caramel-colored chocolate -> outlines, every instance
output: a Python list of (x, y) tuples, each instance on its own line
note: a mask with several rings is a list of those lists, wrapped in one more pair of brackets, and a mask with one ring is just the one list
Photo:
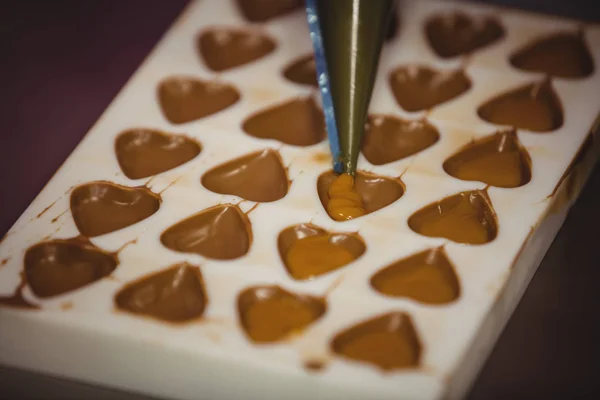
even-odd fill
[(298, 84), (316, 87), (318, 86), (315, 62), (312, 54), (309, 54), (298, 59), (286, 66), (283, 72), (284, 77), (288, 80)]
[(150, 129), (132, 129), (121, 133), (115, 141), (115, 152), (122, 171), (129, 179), (140, 179), (156, 175), (177, 167), (195, 158), (201, 151), (200, 145), (194, 140), (181, 135), (170, 134)]
[(161, 241), (164, 246), (174, 251), (185, 253), (194, 253), (211, 259), (232, 260), (241, 257), (247, 253), (250, 247), (252, 239), (251, 225), (246, 215), (241, 211), (237, 205), (227, 204), (208, 208), (177, 223), (166, 230), (161, 236)]
[(23, 295), (23, 291), (27, 283), (24, 275), (22, 272), (21, 276), (21, 280), (18, 285), (15, 289), (12, 295), (6, 296), (0, 296), (0, 307), (4, 307), (24, 309), (39, 309), (39, 306), (33, 304), (26, 299)]
[(413, 255), (395, 262), (376, 273), (370, 281), (373, 288), (382, 294), (393, 297), (407, 297), (423, 303), (432, 304), (443, 304), (451, 302), (458, 298), (460, 291), (459, 283), (453, 268), (443, 248), (434, 248)]
[(428, 148), (437, 142), (440, 136), (436, 128), (424, 120), (403, 120), (392, 116), (382, 115), (373, 115), (369, 117), (362, 144), (362, 153), (369, 162), (374, 165), (382, 165), (400, 160), (415, 154)]
[(586, 44), (582, 33), (577, 34), (569, 33), (559, 33), (550, 36), (538, 39), (522, 48), (510, 57), (510, 62), (513, 66), (522, 70), (537, 72), (541, 72), (551, 76), (566, 78), (581, 78), (589, 76), (594, 72), (594, 64)]
[(238, 309), (240, 322), (249, 339), (257, 343), (270, 343), (280, 341), (291, 335), (299, 333), (322, 316), (326, 310), (326, 304), (324, 299), (305, 295), (296, 294), (285, 290), (277, 286), (263, 286), (245, 289), (238, 297)]
[(408, 221), (409, 228), (422, 235), (432, 237), (442, 237), (456, 242), (476, 245), (487, 243), (495, 239), (497, 232), (497, 224), (495, 215), (486, 193), (482, 191), (477, 190), (458, 193), (426, 206), (413, 214)]
[(237, 4), (241, 12), (246, 19), (251, 22), (263, 22), (292, 12), (301, 8), (303, 4), (303, 0), (237, 0)]
[(209, 170), (201, 178), (202, 185), (210, 191), (221, 194), (235, 195), (250, 201), (261, 202), (271, 202), (281, 199), (288, 193), (289, 181), (279, 153), (272, 149), (266, 149), (234, 159)]
[(358, 234), (332, 233), (311, 224), (301, 224), (284, 229), (278, 237), (278, 247), (280, 256), (289, 274), (296, 280), (303, 280), (312, 279), (343, 267), (361, 256), (366, 251), (366, 246)]
[(197, 47), (200, 54), (205, 63), (211, 70), (219, 72), (250, 63), (262, 58), (273, 51), (276, 46), (274, 40), (263, 34), (253, 31), (248, 31), (227, 27), (218, 27), (205, 30), (199, 36), (197, 40)]
[(361, 197), (354, 188), (354, 178), (350, 175), (345, 173), (340, 175), (332, 181), (329, 187), (328, 192), (329, 201), (327, 205), (327, 212), (335, 221), (344, 221), (356, 218), (365, 215), (365, 211)]
[(340, 356), (356, 361), (367, 363), (386, 371), (408, 368), (413, 368), (419, 365), (421, 353), (421, 346), (416, 332), (410, 317), (406, 314), (401, 312), (395, 312), (382, 315), (353, 326), (335, 336), (331, 343), (332, 351)]
[(425, 29), (426, 35), (430, 45), (437, 55), (443, 58), (449, 58), (469, 53), (490, 45), (500, 40), (505, 34), (504, 28), (496, 18), (488, 17), (472, 17), (459, 11), (447, 14), (434, 16), (427, 21)]
[(116, 294), (114, 300), (116, 307), (126, 312), (150, 317), (170, 322), (185, 322), (202, 316), (208, 301), (204, 288), (203, 281), (199, 267), (190, 265), (186, 263), (181, 263), (144, 277), (134, 282), (128, 284)]
[(461, 95), (469, 90), (471, 86), (470, 80), (462, 70), (444, 71), (439, 71), (425, 66), (411, 65), (412, 66), (399, 67), (390, 74), (390, 86), (397, 102), (404, 110), (411, 112), (426, 110), (438, 105), (449, 101)]
[(511, 126), (517, 128), (541, 133), (555, 130), (563, 126), (563, 117), (562, 106), (549, 81), (543, 81), (519, 87), (495, 97), (481, 105), (477, 111), (481, 118), (493, 124)]
[(222, 82), (214, 81), (207, 81), (183, 76), (167, 78), (161, 82), (158, 88), (158, 98), (163, 114), (168, 121), (174, 124), (180, 124), (189, 122), (203, 118), (221, 111), (229, 107), (238, 102), (240, 98), (240, 94), (234, 86)]
[(95, 181), (77, 187), (72, 191), (70, 199), (70, 208), (75, 224), (82, 235), (89, 237), (97, 236), (116, 231), (141, 221), (153, 215), (160, 208), (160, 197), (144, 186), (138, 187), (128, 187), (105, 181)]
[(514, 130), (509, 131), (501, 131), (473, 142), (464, 147), (444, 162), (443, 167), (448, 174), (458, 179), (470, 181), (480, 181), (492, 186), (507, 188), (513, 188), (525, 185), (531, 180), (531, 160), (527, 151), (520, 143)]
[[(354, 188), (362, 200), (365, 214), (369, 214), (389, 205), (399, 199), (404, 193), (404, 186), (399, 179), (380, 176), (378, 175), (361, 171), (357, 171), (354, 178)], [(329, 189), (338, 176), (331, 170), (320, 175), (317, 182), (317, 189), (320, 200), (324, 208), (329, 212), (329, 206), (330, 200)], [(337, 217), (329, 215), (333, 220)]]
[(78, 289), (95, 282), (107, 276), (116, 269), (118, 262), (116, 255), (101, 250), (84, 238), (78, 237), (64, 240), (60, 239), (41, 242), (30, 247), (26, 252), (24, 258), (24, 269), (27, 281), (32, 291), (37, 297), (45, 298), (63, 294)]
[(325, 137), (326, 133), (323, 113), (317, 105), (311, 96), (303, 98), (299, 98), (279, 104), (273, 107), (260, 111), (246, 119), (243, 124), (243, 130), (248, 134), (254, 137), (262, 139), (274, 139), (286, 144), (297, 146), (311, 146), (321, 142)]

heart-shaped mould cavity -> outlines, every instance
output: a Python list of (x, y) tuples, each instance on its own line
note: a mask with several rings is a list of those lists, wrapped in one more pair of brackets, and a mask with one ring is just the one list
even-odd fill
[(528, 84), (498, 95), (480, 106), (477, 111), (479, 117), (488, 122), (499, 125), (505, 125), (534, 132), (542, 133), (555, 130), (563, 126), (563, 113), (561, 104), (549, 81), (544, 81)]
[(277, 17), (285, 15), (301, 8), (303, 4), (303, 0), (237, 0), (237, 4), (241, 12), (246, 19), (251, 22), (264, 22)]
[(515, 188), (527, 184), (531, 179), (531, 160), (527, 150), (520, 144), (515, 130), (501, 131), (494, 134), (472, 142), (447, 159), (443, 164), (444, 170), (450, 175), (458, 179), (469, 181), (480, 181), (492, 186), (506, 188)]
[(64, 294), (91, 284), (109, 275), (116, 269), (118, 262), (116, 254), (103, 251), (95, 246), (82, 236), (70, 239), (60, 239), (41, 242), (34, 245), (27, 250), (24, 257), (24, 268), (26, 279), (33, 293), (40, 298), (46, 298)]
[(395, 262), (385, 267), (374, 275), (371, 279), (371, 286), (378, 292), (391, 297), (406, 297), (427, 304), (444, 304), (449, 303), (457, 299), (460, 293), (460, 285), (454, 269), (443, 248), (435, 248), (420, 252)]
[(505, 31), (502, 25), (496, 18), (490, 17), (475, 17), (459, 12), (454, 12), (435, 16), (427, 21), (425, 27), (425, 33), (431, 47), (437, 55), (443, 58), (450, 58), (461, 55), (466, 54), (490, 45), (498, 41), (505, 36)]
[(201, 273), (199, 267), (190, 265), (186, 263), (181, 263), (155, 273), (148, 275), (128, 284), (115, 295), (114, 302), (117, 308), (126, 312), (150, 317), (169, 322), (184, 322), (201, 317), (208, 302)]
[(312, 54), (309, 54), (298, 59), (290, 63), (284, 68), (283, 75), (286, 79), (292, 82), (303, 85), (318, 87), (316, 68), (314, 58)]
[(311, 296), (293, 293), (276, 286), (260, 286), (246, 289), (238, 295), (238, 309), (240, 322), (248, 338), (255, 343), (271, 343), (280, 341), (291, 335), (301, 332), (321, 317), (326, 311), (326, 303), (324, 299)]
[(390, 75), (389, 81), (392, 92), (398, 104), (405, 110), (409, 112), (414, 112), (431, 109), (433, 107), (451, 100), (467, 92), (471, 87), (471, 82), (463, 70), (442, 71), (436, 70), (428, 67), (416, 65), (398, 67)]
[(287, 194), (290, 182), (278, 151), (271, 149), (265, 149), (229, 161), (207, 171), (201, 178), (202, 185), (210, 191), (221, 194), (234, 195), (250, 201), (259, 202), (271, 202), (281, 199)]
[(298, 146), (311, 146), (321, 142), (326, 136), (324, 117), (323, 113), (311, 96), (303, 98), (299, 98), (291, 100), (260, 111), (249, 117), (243, 122), (243, 130), (251, 136), (261, 139), (273, 139), (289, 145)]
[(239, 101), (240, 95), (237, 89), (232, 85), (223, 82), (202, 80), (189, 77), (179, 76), (175, 77), (170, 77), (162, 81), (158, 88), (158, 96), (160, 105), (165, 118), (170, 122), (174, 124), (181, 124), (197, 120), (219, 112), (231, 106)]
[(458, 193), (428, 205), (414, 213), (408, 220), (409, 227), (417, 233), (425, 236), (446, 238), (455, 242), (476, 245), (491, 242), (497, 235), (497, 220), (489, 198), (484, 191), (476, 190)]
[(415, 154), (428, 148), (437, 142), (440, 136), (438, 130), (426, 121), (422, 120), (416, 120), (408, 121), (388, 115), (373, 115), (369, 117), (362, 144), (362, 153), (369, 162), (374, 165), (382, 165), (397, 161)]
[(585, 41), (582, 33), (566, 33), (564, 32), (537, 39), (533, 42), (525, 46), (510, 57), (510, 63), (515, 67), (522, 70), (534, 72), (540, 72), (552, 76), (566, 78), (583, 78), (591, 75), (594, 71), (594, 63)]
[(281, 259), (290, 275), (297, 280), (306, 280), (315, 278), (341, 268), (363, 255), (366, 249), (364, 242), (358, 234), (352, 233), (332, 233), (311, 224), (301, 224), (284, 229), (278, 236), (278, 248)]
[(94, 181), (77, 187), (72, 191), (70, 199), (70, 208), (75, 223), (80, 233), (87, 237), (93, 237), (117, 231), (141, 221), (156, 213), (160, 207), (160, 197), (144, 186), (136, 187), (128, 187), (105, 181)]
[[(405, 190), (404, 186), (400, 179), (387, 177), (361, 171), (357, 171), (354, 178), (354, 189), (361, 197), (365, 213), (365, 215), (372, 213), (389, 205), (402, 197)], [(329, 188), (334, 180), (339, 176), (332, 171), (327, 171), (319, 176), (317, 183), (317, 191), (321, 202), (325, 210), (328, 210), (329, 200), (330, 202)]]
[(421, 345), (411, 319), (408, 315), (402, 312), (393, 312), (376, 317), (355, 325), (336, 335), (331, 342), (331, 348), (334, 353), (344, 358), (369, 364), (386, 371), (417, 367), (420, 361), (421, 353)]
[(275, 50), (276, 46), (275, 41), (269, 37), (261, 33), (254, 31), (248, 31), (230, 27), (215, 27), (204, 31), (197, 37), (197, 49), (208, 68), (214, 71), (219, 72), (223, 71), (259, 60)]
[(208, 208), (177, 223), (166, 230), (161, 236), (161, 242), (166, 247), (177, 252), (198, 254), (207, 258), (219, 260), (232, 260), (244, 256), (249, 250), (252, 240), (252, 233), (250, 221), (237, 205), (226, 204)]
[(150, 129), (133, 129), (121, 133), (115, 141), (115, 150), (118, 162), (124, 174), (130, 179), (141, 179), (159, 174), (177, 167), (195, 158), (201, 152), (201, 147), (198, 142), (185, 136), (166, 133)]

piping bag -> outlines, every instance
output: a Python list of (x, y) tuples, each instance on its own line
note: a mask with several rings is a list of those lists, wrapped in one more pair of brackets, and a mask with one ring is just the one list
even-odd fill
[(375, 79), (381, 50), (393, 11), (393, 0), (305, 0), (310, 35), (313, 45), (316, 69), (328, 137), (333, 158), (333, 169), (337, 173), (355, 174), (362, 138)]

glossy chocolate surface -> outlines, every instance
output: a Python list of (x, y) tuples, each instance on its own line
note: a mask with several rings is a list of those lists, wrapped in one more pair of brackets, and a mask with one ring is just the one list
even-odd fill
[(318, 87), (315, 62), (312, 53), (311, 53), (293, 61), (284, 68), (283, 75), (286, 79), (297, 84)]
[(267, 149), (245, 155), (212, 168), (203, 175), (201, 179), (202, 185), (209, 190), (217, 193), (235, 195), (250, 201), (261, 202), (271, 202), (284, 198), (288, 191), (289, 183), (286, 171), (278, 151), (271, 149)]
[(251, 22), (264, 22), (273, 18), (285, 15), (296, 10), (301, 8), (303, 4), (303, 0), (238, 0), (236, 1), (240, 11), (247, 20)]
[(152, 192), (146, 186), (136, 187), (128, 187), (105, 181), (95, 181), (77, 187), (72, 191), (70, 199), (70, 208), (75, 224), (82, 235), (89, 237), (97, 236), (116, 231), (141, 221), (153, 215), (160, 207), (160, 197)]
[(131, 179), (140, 179), (156, 175), (177, 167), (195, 158), (201, 152), (201, 147), (198, 142), (185, 136), (172, 134), (150, 129), (133, 129), (122, 132), (115, 141), (115, 150), (118, 162), (124, 174)]

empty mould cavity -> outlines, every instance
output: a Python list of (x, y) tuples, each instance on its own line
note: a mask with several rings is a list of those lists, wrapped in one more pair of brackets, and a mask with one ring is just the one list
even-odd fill
[(296, 280), (305, 280), (315, 278), (341, 268), (360, 257), (365, 252), (366, 247), (361, 237), (354, 233), (333, 233), (311, 224), (302, 224), (283, 229), (278, 238), (278, 247), (280, 256), (289, 274)]
[(298, 334), (321, 317), (326, 312), (326, 304), (324, 299), (311, 296), (298, 294), (287, 291), (277, 286), (261, 286), (247, 289), (240, 293), (238, 297), (238, 311), (241, 324), (248, 338), (255, 343), (270, 343), (280, 341), (294, 334)]
[(201, 179), (202, 185), (210, 191), (221, 194), (235, 195), (250, 201), (261, 202), (272, 202), (282, 198), (288, 193), (289, 183), (286, 171), (278, 151), (270, 149), (260, 151), (245, 155), (222, 164), (206, 172)]
[(298, 84), (316, 87), (318, 86), (315, 62), (312, 54), (308, 54), (290, 63), (284, 68), (283, 75), (287, 80)]
[(45, 298), (63, 294), (80, 288), (95, 282), (109, 275), (116, 269), (118, 262), (116, 254), (102, 251), (87, 240), (81, 237), (71, 239), (46, 241), (35, 244), (26, 251), (24, 258), (24, 268), (26, 280), (34, 294), (40, 298)]
[(594, 72), (594, 63), (584, 39), (583, 32), (578, 33), (559, 33), (538, 39), (520, 49), (510, 57), (510, 63), (515, 67), (522, 70), (536, 72), (540, 72), (552, 76), (566, 78), (581, 78), (589, 76)]
[(180, 124), (189, 122), (203, 118), (223, 110), (231, 106), (239, 101), (240, 95), (237, 89), (233, 86), (226, 83), (215, 81), (209, 81), (180, 76), (167, 78), (161, 82), (158, 88), (158, 96), (160, 105), (165, 118), (170, 122), (174, 124)]
[(335, 336), (331, 343), (331, 347), (334, 353), (342, 357), (352, 360), (369, 364), (386, 371), (417, 367), (420, 361), (421, 351), (421, 345), (411, 319), (407, 314), (400, 312), (394, 312), (379, 316), (353, 326)]
[(275, 50), (276, 45), (273, 39), (265, 35), (254, 30), (242, 30), (237, 28), (225, 27), (216, 27), (204, 31), (198, 36), (197, 43), (198, 50), (202, 58), (210, 70), (219, 72), (253, 62), (262, 58)]
[(561, 103), (548, 80), (528, 84), (499, 95), (481, 105), (476, 112), (484, 120), (494, 124), (511, 126), (517, 128), (541, 133), (555, 130), (563, 126), (563, 115)]
[(321, 142), (325, 136), (325, 125), (323, 113), (311, 96), (288, 101), (260, 111), (246, 119), (243, 123), (243, 130), (248, 134), (254, 137), (262, 139), (274, 139), (286, 144), (297, 146), (311, 146)]
[(251, 225), (246, 215), (241, 211), (237, 205), (225, 204), (206, 209), (188, 218), (177, 223), (166, 230), (161, 236), (161, 241), (164, 246), (174, 251), (185, 253), (194, 253), (211, 259), (230, 260), (241, 257), (247, 253), (252, 241)]
[(504, 37), (505, 33), (503, 26), (496, 18), (480, 16), (470, 16), (461, 12), (454, 12), (435, 16), (427, 20), (425, 27), (425, 33), (430, 45), (437, 55), (443, 58), (449, 58), (469, 53), (490, 45)]
[(455, 242), (475, 245), (487, 243), (495, 239), (497, 232), (497, 226), (496, 217), (487, 195), (484, 191), (477, 190), (458, 193), (426, 206), (413, 214), (408, 221), (409, 227), (415, 232), (425, 236), (446, 238)]
[[(354, 190), (360, 197), (363, 209), (365, 214), (369, 214), (389, 205), (399, 199), (404, 193), (404, 186), (399, 179), (387, 177), (361, 171), (357, 171), (354, 178)], [(331, 197), (330, 190), (331, 187), (338, 177), (333, 171), (329, 171), (320, 175), (317, 181), (317, 190), (321, 203), (332, 219), (340, 221), (339, 215), (331, 212), (336, 210), (330, 206)]]
[(426, 149), (436, 143), (439, 139), (440, 135), (436, 128), (424, 120), (414, 120), (410, 121), (386, 115), (373, 115), (369, 117), (362, 144), (362, 153), (369, 162), (374, 165), (382, 165), (396, 161), (408, 157)]
[(246, 19), (251, 22), (263, 22), (289, 13), (301, 8), (303, 4), (303, 0), (237, 0), (237, 4), (241, 12)]
[(491, 186), (507, 188), (513, 188), (525, 185), (531, 180), (531, 160), (527, 151), (520, 143), (515, 130), (501, 131), (494, 134), (472, 142), (464, 147), (445, 161), (443, 167), (448, 174), (458, 179), (470, 181), (481, 181)]
[(435, 106), (451, 100), (461, 95), (469, 90), (471, 86), (471, 82), (463, 70), (442, 71), (423, 66), (413, 65), (396, 68), (390, 75), (390, 86), (397, 103), (406, 111), (413, 112), (427, 110)]
[(70, 208), (75, 224), (82, 235), (89, 237), (97, 236), (116, 231), (146, 219), (158, 211), (160, 204), (160, 197), (144, 186), (136, 187), (128, 187), (105, 181), (94, 181), (77, 187), (72, 191), (70, 199)]
[(128, 284), (116, 294), (114, 301), (117, 308), (126, 312), (150, 317), (170, 322), (184, 322), (201, 317), (208, 302), (204, 287), (203, 281), (199, 267), (190, 265), (186, 263), (182, 263), (170, 267), (164, 270), (148, 275)]
[(460, 291), (459, 281), (449, 260), (443, 248), (434, 248), (413, 255), (395, 262), (376, 273), (371, 279), (371, 286), (380, 293), (392, 297), (403, 297), (410, 298), (419, 302), (430, 304), (443, 304), (451, 302), (458, 298)]
[(115, 150), (118, 162), (124, 174), (131, 179), (140, 179), (159, 174), (179, 166), (195, 158), (201, 152), (201, 146), (194, 140), (182, 135), (171, 134), (149, 129), (133, 129), (120, 133), (115, 142)]

